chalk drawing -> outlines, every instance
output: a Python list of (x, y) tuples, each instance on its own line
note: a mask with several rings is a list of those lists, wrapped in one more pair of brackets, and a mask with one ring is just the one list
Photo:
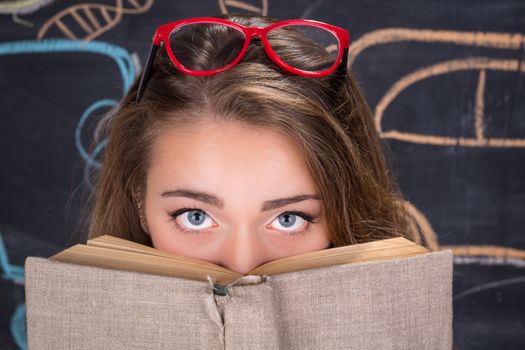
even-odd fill
[[(508, 247), (504, 247), (495, 245), (440, 245), (438, 239), (437, 235), (429, 221), (424, 214), (420, 211), (408, 200), (404, 203), (407, 211), (411, 217), (413, 226), (412, 231), (415, 231), (417, 237), (415, 242), (423, 245), (434, 251), (451, 249), (455, 258), (455, 263), (464, 264), (477, 262), (481, 265), (500, 265), (503, 263), (519, 267), (525, 267), (525, 250)], [(456, 259), (456, 257), (475, 257), (478, 259)], [(479, 259), (482, 257), (486, 257), (486, 259)]]
[(101, 100), (94, 103), (85, 110), (80, 119), (75, 131), (75, 142), (77, 149), (83, 158), (86, 160), (88, 167), (94, 167), (99, 169), (101, 165), (94, 157), (94, 153), (99, 154), (101, 149), (98, 149), (104, 147), (107, 141), (106, 139), (103, 139), (92, 153), (89, 153), (86, 149), (82, 144), (81, 138), (82, 130), (87, 120), (92, 116), (97, 109), (107, 107), (112, 107), (116, 106), (118, 102), (114, 100), (107, 99), (105, 100)]
[(28, 350), (27, 341), (26, 314), (26, 304), (22, 303), (17, 306), (11, 318), (10, 323), (10, 331), (19, 349), (24, 350)]
[[(485, 88), (486, 70), (495, 70), (517, 72), (525, 72), (525, 61), (497, 59), (493, 59), (486, 57), (473, 57), (468, 59), (452, 60), (443, 62), (417, 70), (403, 77), (395, 83), (392, 86), (383, 96), (375, 108), (375, 121), (377, 129), (379, 130), (382, 138), (395, 139), (408, 142), (426, 144), (445, 146), (490, 147), (525, 147), (525, 139), (493, 138), (487, 138), (484, 134), (484, 124), (483, 120), (484, 104), (483, 98)], [(479, 75), (478, 84), (475, 95), (475, 138), (450, 137), (401, 132), (396, 130), (382, 131), (382, 121), (385, 110), (398, 95), (413, 84), (424, 79), (461, 70), (479, 70)]]
[[(484, 111), (485, 107), (484, 98), (486, 75), (488, 71), (525, 72), (525, 61), (513, 59), (498, 59), (487, 57), (472, 57), (468, 58), (446, 61), (418, 69), (404, 76), (392, 85), (382, 97), (375, 107), (374, 114), (376, 126), (383, 139), (394, 139), (407, 142), (440, 146), (489, 147), (525, 147), (525, 138), (490, 138), (485, 135), (484, 122)], [(474, 122), (475, 138), (452, 137), (402, 132), (397, 130), (383, 131), (382, 124), (384, 113), (388, 106), (404, 91), (409, 87), (418, 82), (441, 75), (466, 70), (479, 70), (478, 84), (475, 94)], [(431, 44), (451, 44), (490, 48), (502, 50), (521, 50), (525, 43), (525, 35), (517, 33), (469, 32), (462, 32), (439, 30), (427, 30), (392, 28), (374, 31), (363, 36), (350, 45), (349, 54), (349, 64), (353, 63), (358, 56), (366, 49), (376, 45), (407, 41)]]
[[(267, 16), (268, 14), (268, 0), (261, 0), (249, 2), (247, 1), (225, 0), (218, 0), (219, 7), (222, 14), (226, 14), (230, 13), (230, 9), (230, 8), (234, 9), (231, 12), (241, 12), (240, 9), (243, 12), (248, 12), (260, 15)], [(256, 2), (255, 6), (252, 2)]]
[(507, 265), (516, 267), (521, 268), (525, 268), (525, 259), (519, 259), (507, 257), (505, 258), (500, 257), (484, 256), (462, 256), (454, 255), (454, 264), (461, 265), (467, 265), (472, 264), (484, 266), (482, 265), (486, 265), (492, 266), (495, 265)]
[[(488, 57), (470, 57), (461, 59), (450, 60), (417, 69), (407, 74), (390, 86), (374, 108), (374, 120), (381, 137), (385, 139), (394, 139), (407, 142), (440, 146), (489, 147), (509, 148), (514, 147), (525, 147), (525, 138), (491, 138), (487, 136), (484, 124), (485, 94), (487, 74), (492, 71), (525, 72), (525, 61), (513, 59), (499, 59)], [(474, 105), (474, 120), (473, 127), (475, 138), (458, 138), (443, 136), (402, 132), (397, 130), (382, 130), (382, 124), (385, 110), (400, 94), (418, 82), (441, 75), (468, 70), (479, 71), (476, 89), (473, 93)], [(370, 32), (359, 38), (350, 45), (348, 61), (351, 66), (363, 51), (374, 46), (399, 42), (418, 42), (426, 44), (448, 44), (490, 48), (500, 50), (514, 50), (521, 51), (525, 44), (525, 35), (519, 33), (465, 32), (438, 30), (388, 28)], [(506, 264), (525, 268), (525, 250), (493, 245), (440, 245), (437, 235), (425, 215), (409, 202), (405, 202), (406, 208), (412, 219), (411, 230), (416, 232), (416, 242), (425, 245), (432, 250), (452, 250), (454, 257), (454, 263), (461, 264), (476, 263), (486, 265)]]
[(3, 240), (3, 236), (0, 231), (0, 265), (3, 272), (2, 276), (4, 280), (11, 280), (16, 284), (23, 285), (25, 280), (24, 273), (24, 268), (21, 266), (14, 265), (10, 263), (5, 245)]
[[(2, 276), (4, 280), (9, 280), (19, 285), (24, 285), (25, 279), (25, 272), (22, 266), (11, 264), (9, 261), (7, 250), (4, 243), (2, 234), (0, 231), (0, 265), (3, 272)], [(13, 314), (10, 321), (10, 331), (16, 343), (19, 348), (25, 350), (27, 349), (26, 329), (26, 308), (25, 304), (18, 305)]]
[(461, 292), (454, 295), (453, 300), (455, 301), (467, 296), (486, 290), (496, 288), (501, 286), (514, 284), (519, 283), (525, 283), (525, 275), (520, 277), (512, 278), (494, 281), (474, 287)]
[(525, 42), (525, 35), (518, 33), (475, 32), (464, 32), (441, 30), (409, 29), (400, 28), (387, 28), (373, 31), (364, 35), (357, 40), (353, 42), (349, 49), (349, 54), (348, 61), (350, 66), (353, 63), (360, 53), (366, 49), (377, 45), (411, 41), (415, 42), (430, 43), (440, 43), (484, 47), (498, 49), (504, 49), (521, 50)]
[[(39, 53), (58, 53), (63, 52), (82, 53), (86, 52), (99, 54), (111, 58), (116, 63), (122, 78), (123, 86), (123, 96), (127, 93), (137, 73), (135, 66), (130, 54), (123, 48), (103, 42), (96, 41), (86, 42), (63, 39), (47, 39), (39, 41), (24, 41), (0, 43), (0, 55), (28, 54)], [(116, 105), (117, 101), (105, 99), (94, 102), (91, 106), (90, 105), (82, 115), (75, 129), (75, 143), (77, 150), (86, 163), (86, 169), (85, 174), (89, 174), (92, 168), (100, 168), (100, 163), (96, 158), (101, 152), (105, 146), (107, 141), (102, 138), (91, 153), (83, 144), (81, 139), (82, 131), (88, 119), (94, 117), (94, 113), (101, 107), (112, 107)]]
[(33, 23), (25, 20), (18, 17), (18, 15), (23, 14), (28, 14), (36, 12), (39, 9), (52, 3), (55, 0), (16, 0), (12, 1), (4, 1), (0, 2), (0, 14), (11, 14), (13, 22), (29, 27), (33, 27)]
[[(77, 4), (64, 9), (44, 23), (37, 34), (37, 38), (41, 39), (45, 37), (50, 28), (56, 27), (63, 35), (72, 40), (79, 39), (86, 41), (91, 41), (116, 26), (121, 21), (123, 14), (140, 14), (148, 11), (155, 0), (116, 0), (114, 5), (90, 3)], [(68, 26), (66, 22), (71, 22), (75, 23), (74, 27)], [(75, 32), (80, 32), (80, 35), (75, 35)]]
[(50, 4), (56, 0), (13, 0), (11, 1), (4, 1), (0, 2), (0, 14), (27, 14), (36, 12), (39, 9)]
[(315, 11), (320, 7), (324, 0), (317, 0), (317, 1), (309, 5), (300, 16), (299, 18), (304, 19), (306, 19), (310, 17), (314, 11)]
[(96, 145), (91, 153), (88, 152), (82, 144), (81, 137), (85, 124), (88, 119), (92, 119), (96, 116), (95, 111), (101, 109), (113, 108), (119, 103), (114, 100), (107, 99), (105, 100), (101, 100), (96, 102), (86, 109), (82, 115), (75, 131), (75, 142), (77, 149), (82, 156), (86, 161), (86, 165), (84, 169), (84, 181), (90, 190), (94, 188), (94, 184), (91, 178), (94, 172), (95, 172), (101, 168), (101, 164), (97, 159), (107, 144), (107, 139), (105, 135), (100, 135), (100, 127), (102, 122), (104, 121), (105, 113), (102, 113), (102, 117), (95, 121), (96, 125), (91, 139)]

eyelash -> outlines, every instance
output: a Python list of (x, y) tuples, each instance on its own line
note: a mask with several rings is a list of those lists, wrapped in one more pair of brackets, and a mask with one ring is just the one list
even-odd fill
[[(205, 211), (199, 208), (195, 207), (184, 207), (167, 214), (171, 217), (171, 218), (177, 229), (185, 234), (201, 234), (205, 232), (201, 230), (189, 230), (182, 227), (177, 221), (177, 217), (189, 211), (199, 211), (206, 215), (208, 215)], [(300, 231), (290, 232), (285, 233), (287, 236), (298, 237), (302, 236), (311, 229), (312, 223), (317, 223), (319, 222), (314, 220), (317, 218), (306, 213), (298, 211), (285, 211), (276, 217), (287, 214), (292, 215), (296, 215), (302, 218), (308, 222), (308, 223), (304, 229)]]

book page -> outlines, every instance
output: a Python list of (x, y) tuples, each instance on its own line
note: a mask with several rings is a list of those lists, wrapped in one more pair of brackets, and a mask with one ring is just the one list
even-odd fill
[(207, 281), (207, 275), (212, 276), (217, 283), (224, 284), (228, 283), (243, 276), (239, 273), (226, 269), (218, 270), (209, 268), (205, 265), (186, 261), (183, 259), (175, 259), (168, 257), (150, 255), (134, 252), (77, 244), (49, 258), (52, 260), (90, 266), (161, 275), (203, 281)]
[[(231, 270), (203, 260), (178, 255), (161, 251), (155, 248), (109, 235), (104, 235), (87, 241), (87, 245), (76, 245), (52, 257), (55, 260), (111, 268), (165, 275), (176, 277), (205, 280), (207, 275), (214, 277), (217, 283), (230, 283), (243, 275)], [(271, 275), (335, 265), (400, 258), (427, 253), (431, 250), (402, 237), (388, 239), (322, 250), (277, 259), (257, 267), (245, 275)]]
[(352, 263), (399, 258), (422, 254), (429, 252), (430, 250), (411, 241), (402, 237), (395, 238), (327, 249), (279, 259), (264, 264), (256, 268), (248, 273), (257, 275), (262, 274), (271, 275), (313, 268)]
[(177, 261), (181, 261), (185, 264), (192, 264), (201, 266), (211, 270), (216, 270), (228, 273), (233, 271), (204, 260), (178, 255), (162, 251), (158, 249), (138, 243), (109, 235), (103, 235), (87, 241), (87, 245), (90, 246), (133, 252), (169, 258)]

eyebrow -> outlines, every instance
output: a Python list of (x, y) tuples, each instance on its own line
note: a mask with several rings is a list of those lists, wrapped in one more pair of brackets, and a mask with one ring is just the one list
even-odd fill
[[(160, 197), (184, 197), (194, 199), (214, 206), (220, 209), (224, 209), (224, 201), (216, 196), (208, 193), (185, 189), (178, 189), (163, 192)], [(303, 194), (295, 196), (265, 201), (261, 207), (261, 211), (266, 211), (282, 207), (290, 204), (312, 199), (315, 200), (321, 200), (318, 194)]]

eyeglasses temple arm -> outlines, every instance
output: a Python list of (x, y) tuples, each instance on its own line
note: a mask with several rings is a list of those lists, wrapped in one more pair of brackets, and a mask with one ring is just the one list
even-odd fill
[(147, 61), (141, 77), (137, 92), (136, 101), (137, 105), (139, 103), (143, 93), (145, 89), (150, 76), (151, 70), (152, 66), (153, 68), (153, 63), (155, 59), (157, 50), (159, 46), (154, 43), (151, 46)]
[(343, 52), (343, 54), (341, 62), (338, 68), (339, 73), (344, 76), (346, 76), (347, 70), (348, 59), (348, 55), (349, 49), (347, 48), (345, 48)]

